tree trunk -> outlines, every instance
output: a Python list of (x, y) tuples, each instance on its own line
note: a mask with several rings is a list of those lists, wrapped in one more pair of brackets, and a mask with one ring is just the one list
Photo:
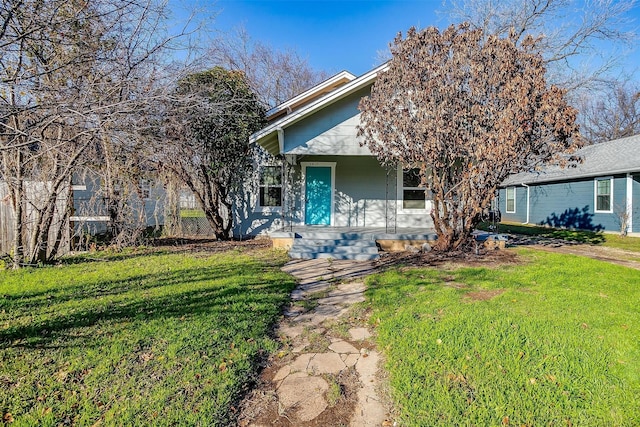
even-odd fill
[(464, 213), (456, 212), (451, 212), (451, 208), (447, 206), (447, 201), (442, 199), (434, 195), (434, 207), (431, 213), (438, 239), (433, 247), (437, 250), (445, 252), (450, 252), (463, 249), (466, 245), (472, 242), (472, 234), (473, 228), (471, 225), (472, 221), (465, 222), (462, 218), (465, 218)]
[(14, 230), (13, 255), (13, 269), (19, 269), (24, 260), (24, 237), (25, 221), (24, 203), (25, 197), (24, 193), (23, 166), (23, 157), (22, 150), (18, 150), (16, 154), (15, 176), (13, 183), (8, 183), (11, 190), (13, 207), (15, 215)]

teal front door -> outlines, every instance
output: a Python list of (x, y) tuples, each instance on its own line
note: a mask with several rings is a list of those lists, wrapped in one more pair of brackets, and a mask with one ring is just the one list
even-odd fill
[(331, 225), (331, 204), (332, 196), (331, 167), (319, 166), (307, 166), (306, 171), (305, 200), (305, 224), (310, 225)]

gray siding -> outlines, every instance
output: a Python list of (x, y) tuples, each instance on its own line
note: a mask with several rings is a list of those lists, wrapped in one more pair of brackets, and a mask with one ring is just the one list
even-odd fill
[[(626, 176), (618, 175), (613, 178), (613, 196), (612, 201), (613, 213), (596, 213), (594, 207), (594, 178), (587, 178), (566, 182), (559, 182), (536, 185), (530, 185), (530, 208), (529, 223), (549, 226), (596, 230), (618, 231), (620, 227), (619, 213), (625, 209), (626, 203)], [(506, 189), (500, 189), (500, 203), (503, 220), (513, 222), (526, 222), (526, 187), (517, 185), (517, 209), (515, 214), (506, 213)]]
[(335, 210), (336, 214), (335, 225), (351, 227), (385, 227), (386, 185), (386, 172), (373, 157), (333, 157), (331, 161), (336, 161), (336, 203)]
[(360, 99), (370, 93), (369, 88), (365, 88), (319, 111), (309, 118), (287, 127), (284, 131), (284, 152), (296, 154), (325, 155), (337, 154), (348, 155), (371, 155), (367, 147), (360, 147), (356, 137), (356, 127), (359, 122), (359, 113), (358, 106)]

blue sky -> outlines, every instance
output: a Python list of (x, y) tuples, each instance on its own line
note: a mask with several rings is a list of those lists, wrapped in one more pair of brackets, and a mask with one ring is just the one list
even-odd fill
[[(450, 23), (448, 16), (437, 12), (442, 9), (442, 0), (218, 0), (214, 2), (203, 0), (182, 0), (182, 3), (197, 3), (219, 13), (210, 26), (216, 31), (230, 31), (235, 27), (244, 26), (251, 37), (278, 49), (292, 48), (308, 60), (312, 67), (332, 73), (345, 69), (357, 75), (364, 73), (377, 64), (377, 52), (385, 49), (399, 31), (405, 32), (410, 26), (423, 27), (433, 25), (443, 28)], [(640, 49), (628, 54), (625, 60), (628, 69), (636, 71), (640, 65)], [(640, 3), (629, 17), (635, 19), (636, 28), (640, 23)]]
[(364, 73), (376, 65), (377, 52), (385, 49), (399, 31), (405, 31), (412, 26), (422, 27), (430, 25), (447, 26), (445, 19), (434, 11), (440, 7), (441, 0), (406, 0), (394, 1), (372, 0), (331, 0), (327, 1), (307, 0), (219, 0), (214, 5), (220, 12), (214, 25), (222, 31), (242, 24), (253, 38), (279, 48), (292, 47), (307, 59), (314, 68), (335, 72), (345, 69), (357, 75)]

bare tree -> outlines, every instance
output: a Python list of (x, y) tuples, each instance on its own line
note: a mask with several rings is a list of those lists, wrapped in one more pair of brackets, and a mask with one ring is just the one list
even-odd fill
[(474, 28), (482, 28), (487, 35), (492, 34), (504, 36), (512, 34), (516, 43), (521, 44), (529, 35), (537, 39), (536, 49), (542, 54), (549, 73), (547, 77), (552, 83), (570, 90), (595, 86), (615, 66), (626, 48), (631, 47), (637, 40), (632, 21), (628, 14), (636, 5), (636, 0), (445, 0), (443, 12), (448, 14), (456, 21), (470, 22)]
[(314, 70), (306, 59), (293, 49), (280, 51), (258, 41), (253, 40), (244, 28), (240, 27), (231, 34), (226, 34), (214, 40), (209, 51), (209, 58), (213, 65), (221, 66), (230, 70), (238, 70), (244, 73), (252, 89), (267, 107), (274, 107), (295, 96), (330, 76), (327, 72)]
[(581, 132), (585, 139), (591, 143), (597, 143), (640, 134), (640, 85), (631, 81), (625, 82), (612, 81), (606, 88), (596, 94), (584, 95), (579, 104)]
[(560, 155), (578, 148), (576, 110), (566, 104), (565, 91), (546, 84), (544, 65), (533, 40), (529, 37), (517, 45), (517, 35), (504, 39), (493, 35), (486, 37), (481, 29), (472, 30), (465, 24), (450, 27), (442, 32), (432, 27), (419, 32), (411, 28), (404, 39), (400, 33), (391, 47), (392, 57), (387, 71), (381, 73), (372, 87), (371, 95), (360, 102), (361, 122), (358, 133), (380, 161), (386, 164), (398, 164), (405, 168), (421, 168), (424, 183), (431, 195), (434, 205), (431, 213), (438, 236), (436, 248), (447, 251), (459, 249), (469, 242), (471, 232), (480, 220), (481, 212), (490, 205), (498, 185), (510, 174), (532, 169), (549, 161), (564, 163), (570, 160)]
[[(13, 253), (14, 264), (41, 262), (55, 257), (60, 241), (59, 236), (49, 239), (56, 214), (57, 199), (65, 196), (73, 175), (81, 164), (86, 163), (88, 154), (110, 154), (105, 145), (114, 140), (113, 136), (133, 132), (128, 119), (152, 100), (155, 79), (163, 72), (160, 59), (188, 31), (171, 34), (163, 27), (167, 14), (166, 3), (156, 0), (139, 0), (124, 2), (113, 0), (6, 0), (0, 10), (0, 152), (2, 156), (0, 178), (9, 188), (15, 219)], [(34, 182), (44, 183), (37, 198), (29, 197), (28, 187)], [(94, 164), (101, 163), (89, 157)]]
[(180, 81), (173, 100), (160, 114), (159, 127), (155, 133), (157, 152), (160, 167), (178, 178), (195, 196), (214, 232), (216, 238), (226, 240), (232, 237), (234, 197), (252, 170), (252, 148), (249, 143), (249, 136), (263, 126), (265, 110), (251, 89), (243, 73), (239, 71), (228, 71), (220, 66), (211, 70), (192, 74)]

